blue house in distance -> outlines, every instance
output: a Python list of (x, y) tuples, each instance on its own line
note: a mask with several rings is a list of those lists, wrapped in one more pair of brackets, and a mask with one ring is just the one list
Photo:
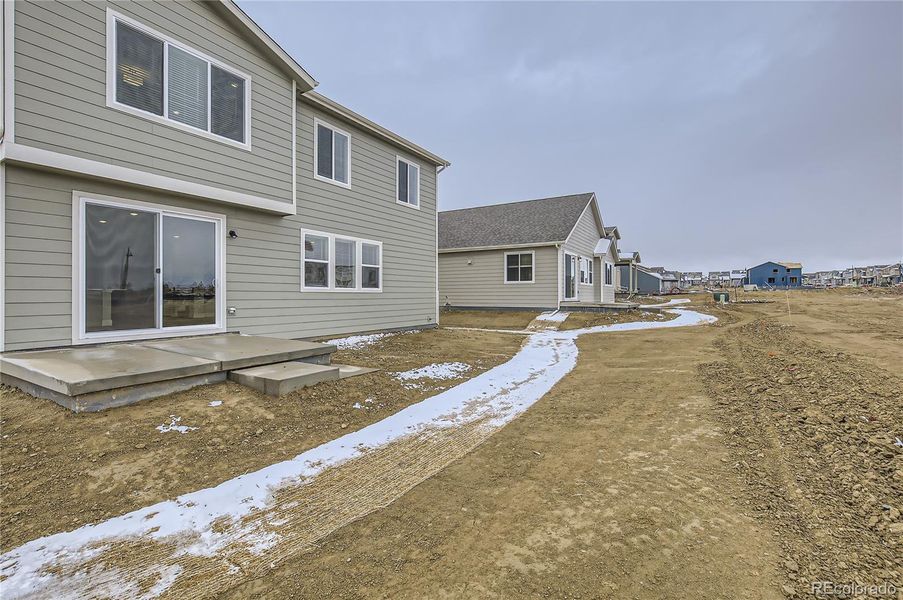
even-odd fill
[(749, 269), (747, 275), (747, 283), (756, 285), (762, 288), (779, 288), (783, 289), (800, 287), (802, 283), (802, 264), (795, 262), (777, 262), (769, 261), (756, 266)]

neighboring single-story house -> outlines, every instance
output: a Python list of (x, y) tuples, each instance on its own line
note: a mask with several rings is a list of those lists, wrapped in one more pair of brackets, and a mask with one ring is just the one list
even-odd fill
[(665, 290), (662, 275), (642, 265), (635, 265), (635, 275), (636, 279), (635, 283), (637, 293), (644, 294), (662, 294)]
[(801, 263), (795, 262), (781, 262), (769, 261), (753, 267), (748, 270), (746, 279), (746, 283), (756, 285), (762, 288), (794, 288), (802, 286), (802, 267)]
[(619, 259), (616, 264), (616, 270), (617, 276), (616, 280), (617, 286), (617, 292), (622, 293), (633, 294), (637, 292), (637, 278), (636, 269), (639, 265), (641, 261), (640, 253), (636, 251), (619, 250)]
[(229, 332), (295, 338), (436, 325), (438, 318), (436, 252), (437, 178), (449, 162), (312, 90), (318, 83), (230, 0), (154, 2), (9, 2), (4, 5), (3, 133), (0, 155), (0, 241), (5, 250), (0, 266), (0, 350), (10, 351)]
[(669, 293), (673, 290), (680, 290), (680, 274), (676, 272), (666, 270), (661, 273), (662, 289), (662, 293)]
[(556, 309), (568, 303), (591, 304), (614, 304), (615, 278), (614, 266), (618, 259), (616, 230), (606, 231), (595, 193), (570, 195), (439, 212), (439, 296), (441, 306), (462, 308), (511, 308)]

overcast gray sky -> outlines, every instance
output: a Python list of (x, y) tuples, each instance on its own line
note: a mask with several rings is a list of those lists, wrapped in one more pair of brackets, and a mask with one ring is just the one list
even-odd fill
[(642, 251), (643, 263), (684, 270), (716, 270), (749, 266), (767, 260), (800, 260), (808, 270), (899, 260), (903, 254), (903, 3), (828, 2), (620, 3), (418, 3), (268, 2), (244, 0), (240, 5), (320, 82), (319, 91), (453, 162), (440, 178), (441, 210), (587, 191), (597, 192), (606, 225), (619, 225), (622, 249)]

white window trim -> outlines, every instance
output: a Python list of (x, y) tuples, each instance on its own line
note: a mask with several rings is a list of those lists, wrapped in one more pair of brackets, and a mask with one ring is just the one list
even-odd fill
[[(314, 122), (313, 140), (314, 144), (313, 149), (313, 175), (315, 179), (349, 189), (352, 187), (352, 168), (351, 157), (352, 137), (350, 133), (327, 122), (315, 117)], [(347, 137), (348, 141), (346, 154), (347, 174), (348, 182), (346, 183), (330, 178), (319, 175), (318, 170), (318, 163), (319, 159), (318, 150), (318, 126), (322, 126)], [(335, 138), (333, 135), (333, 167), (332, 171), (335, 176)]]
[[(603, 285), (610, 287), (614, 286), (615, 277), (614, 270), (614, 264), (605, 260), (603, 263)], [(606, 282), (609, 267), (611, 270), (611, 283)]]
[(579, 256), (565, 251), (564, 256), (565, 262), (571, 259), (575, 259), (575, 266), (577, 270), (574, 275), (575, 277), (574, 296), (567, 296), (567, 271), (566, 267), (562, 269), (564, 283), (563, 290), (563, 297), (565, 301), (573, 301), (579, 299)]
[[(300, 269), (301, 284), (300, 289), (305, 292), (371, 293), (381, 293), (383, 289), (384, 267), (383, 244), (379, 241), (307, 229), (302, 229), (300, 233), (301, 264)], [(305, 251), (304, 242), (306, 234), (324, 237), (328, 238), (328, 259), (327, 263), (328, 283), (327, 287), (306, 286), (304, 275)], [(335, 239), (355, 242), (355, 288), (340, 288), (335, 286)], [(379, 265), (365, 265), (370, 267), (379, 266), (379, 286), (375, 288), (363, 288), (362, 283), (362, 244), (375, 245), (379, 247)], [(317, 259), (309, 259), (322, 264), (324, 261)]]
[[(396, 185), (395, 194), (395, 200), (397, 204), (413, 209), (420, 210), (421, 198), (420, 196), (421, 188), (420, 182), (422, 171), (420, 164), (405, 158), (399, 155), (396, 155), (396, 164), (395, 181)], [(399, 162), (403, 162), (409, 166), (413, 166), (417, 168), (417, 204), (413, 204), (406, 202), (402, 202), (398, 200), (399, 186), (398, 178)], [(410, 196), (410, 189), (409, 191), (409, 198)]]
[[(72, 341), (74, 345), (82, 344), (164, 338), (211, 333), (221, 333), (226, 331), (226, 319), (225, 312), (226, 294), (225, 237), (226, 215), (176, 208), (157, 204), (78, 191), (73, 191), (72, 280)], [(85, 232), (84, 221), (85, 207), (88, 203), (126, 209), (130, 208), (157, 213), (161, 217), (157, 227), (162, 228), (162, 216), (186, 217), (213, 222), (216, 227), (215, 254), (216, 272), (216, 320), (214, 324), (162, 328), (162, 286), (157, 286), (156, 295), (157, 320), (161, 323), (160, 328), (109, 332), (86, 332), (83, 304), (85, 292), (84, 274), (85, 270), (84, 255)], [(157, 264), (162, 266), (162, 247), (158, 237)]]
[[(504, 284), (516, 285), (521, 284), (534, 284), (536, 279), (536, 266), (535, 251), (525, 251), (519, 252), (515, 251), (511, 252), (505, 252), (503, 260), (503, 280)], [(520, 281), (512, 281), (508, 280), (507, 265), (507, 258), (511, 255), (522, 255), (525, 254), (531, 254), (532, 272), (531, 270), (532, 279), (528, 281), (518, 280)]]
[(594, 285), (594, 259), (595, 258), (591, 257), (587, 259), (587, 285)]
[[(250, 76), (201, 52), (124, 15), (108, 8), (107, 12), (106, 33), (106, 105), (111, 108), (128, 113), (203, 137), (248, 151), (252, 150), (251, 137), (251, 94), (252, 80)], [(168, 54), (167, 45), (172, 45), (217, 67), (245, 80), (244, 143), (189, 125), (168, 118)], [(122, 22), (164, 42), (163, 63), (163, 115), (158, 115), (120, 103), (116, 99), (116, 21)], [(212, 113), (210, 77), (210, 70), (208, 67), (208, 129)]]

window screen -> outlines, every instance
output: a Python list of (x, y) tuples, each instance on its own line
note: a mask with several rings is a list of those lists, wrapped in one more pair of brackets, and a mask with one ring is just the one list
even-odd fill
[(211, 64), (211, 128), (212, 133), (243, 143), (245, 139), (244, 129), (245, 119), (245, 81), (241, 78)]
[(157, 115), (163, 116), (163, 42), (121, 22), (116, 23), (116, 98), (119, 103)]
[(168, 47), (168, 107), (169, 117), (173, 120), (206, 130), (208, 125), (207, 121), (208, 89), (208, 63), (204, 60), (173, 46)]

